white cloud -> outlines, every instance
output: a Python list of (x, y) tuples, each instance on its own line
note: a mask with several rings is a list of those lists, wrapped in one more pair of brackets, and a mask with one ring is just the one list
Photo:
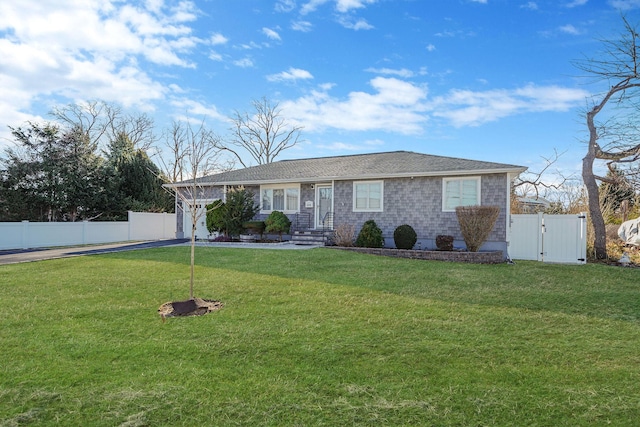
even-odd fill
[(487, 4), (488, 2), (488, 0), (472, 0), (470, 1), (482, 4)]
[(617, 9), (625, 11), (640, 8), (640, 0), (609, 0), (609, 4), (613, 7)]
[(537, 3), (533, 1), (530, 1), (520, 6), (522, 9), (537, 10), (538, 10), (538, 5)]
[(376, 3), (379, 0), (310, 0), (301, 7), (300, 13), (304, 15), (313, 12), (323, 5), (327, 3), (334, 2), (336, 11), (340, 13), (347, 13), (353, 10), (363, 8), (367, 5)]
[(299, 20), (299, 21), (292, 22), (291, 27), (293, 30), (298, 31), (305, 32), (309, 32), (312, 30), (313, 26), (312, 22)]
[(220, 62), (223, 60), (223, 56), (219, 53), (215, 51), (211, 51), (208, 56), (208, 58), (214, 61)]
[(0, 41), (0, 54), (3, 64), (0, 70), (0, 92), (5, 100), (10, 95), (11, 108), (0, 102), (0, 123), (14, 125), (17, 118), (33, 116), (22, 112), (32, 110), (37, 101), (38, 108), (43, 108), (54, 99), (58, 102), (77, 102), (92, 98), (148, 110), (154, 109), (154, 102), (165, 99), (170, 90), (143, 69), (143, 62), (147, 61), (161, 67), (195, 67), (187, 56), (200, 45), (214, 42), (215, 38), (202, 40), (194, 35), (189, 25), (197, 16), (196, 6), (192, 1), (184, 0), (168, 5), (163, 0), (145, 0), (124, 3), (118, 0), (22, 0), (0, 2), (0, 31), (4, 33)]
[(375, 28), (365, 20), (361, 18), (354, 20), (350, 17), (346, 16), (342, 16), (337, 20), (342, 26), (348, 29), (359, 30), (367, 30)]
[(280, 73), (267, 76), (267, 80), (274, 82), (285, 81), (292, 81), (299, 80), (314, 79), (311, 73), (305, 70), (289, 67), (288, 71), (284, 71)]
[(429, 44), (426, 46), (426, 50), (430, 52), (432, 52), (436, 50), (436, 49), (435, 45), (431, 44)]
[(364, 71), (385, 75), (393, 75), (404, 78), (409, 78), (414, 76), (414, 72), (410, 70), (406, 69), (401, 69), (379, 68), (369, 68)]
[(192, 123), (202, 123), (203, 118), (210, 118), (215, 120), (224, 122), (228, 121), (228, 118), (222, 114), (220, 114), (215, 106), (209, 106), (205, 105), (200, 102), (193, 100), (181, 98), (182, 99), (175, 99), (170, 102), (173, 107), (175, 107), (176, 111), (182, 112), (174, 116), (175, 119), (179, 121), (186, 121)]
[(363, 8), (368, 4), (372, 4), (377, 2), (377, 0), (336, 0), (336, 8), (339, 12), (344, 13), (348, 12), (354, 9)]
[(315, 131), (329, 128), (354, 131), (381, 130), (406, 134), (413, 134), (420, 133), (427, 118), (421, 113), (426, 109), (422, 102), (426, 99), (427, 92), (425, 88), (393, 78), (377, 77), (369, 81), (375, 93), (357, 92), (350, 92), (346, 99), (340, 99), (330, 96), (326, 87), (322, 90), (313, 92), (309, 95), (293, 101), (287, 101), (280, 104), (285, 114), (293, 120), (305, 127), (309, 131)]
[(565, 112), (582, 105), (589, 94), (585, 90), (553, 86), (538, 86), (530, 84), (512, 90), (498, 89), (484, 91), (452, 90), (447, 94), (429, 99), (426, 87), (394, 78), (384, 77), (376, 77), (370, 81), (373, 92), (351, 92), (343, 99), (332, 96), (329, 92), (335, 86), (327, 85), (301, 98), (279, 103), (287, 116), (310, 132), (332, 129), (347, 131), (387, 131), (405, 134), (418, 134), (423, 132), (426, 125), (433, 117), (443, 119), (456, 127), (477, 126), (511, 116), (526, 113)]
[(227, 43), (228, 39), (223, 35), (219, 33), (215, 33), (210, 37), (211, 44), (216, 45), (222, 45)]
[(572, 35), (580, 35), (581, 31), (574, 26), (570, 24), (569, 24), (559, 27), (560, 32)]
[(455, 127), (475, 126), (513, 115), (530, 112), (562, 112), (583, 104), (589, 94), (584, 90), (551, 86), (537, 86), (530, 84), (514, 90), (499, 89), (477, 92), (466, 90), (452, 90), (447, 95), (435, 98), (431, 103), (432, 116), (448, 119)]
[(331, 0), (310, 0), (301, 7), (300, 12), (303, 16), (309, 13), (314, 12), (317, 8), (330, 1)]
[(241, 59), (233, 61), (233, 64), (239, 67), (244, 68), (249, 68), (254, 66), (254, 63), (252, 59), (248, 57), (246, 57)]
[(295, 0), (278, 0), (275, 5), (275, 10), (278, 12), (286, 13), (290, 12), (295, 9), (296, 5), (296, 4)]
[(316, 144), (317, 147), (324, 149), (328, 151), (335, 151), (333, 152), (342, 151), (361, 152), (369, 150), (373, 148), (381, 147), (385, 145), (385, 141), (378, 139), (370, 139), (357, 144), (350, 143), (346, 143), (341, 141), (336, 141), (329, 144)]
[(572, 1), (566, 5), (566, 7), (571, 8), (585, 5), (588, 1), (589, 0), (574, 0)]
[(281, 39), (280, 35), (274, 30), (265, 27), (263, 28), (262, 29), (262, 33), (265, 35), (270, 39), (280, 41)]

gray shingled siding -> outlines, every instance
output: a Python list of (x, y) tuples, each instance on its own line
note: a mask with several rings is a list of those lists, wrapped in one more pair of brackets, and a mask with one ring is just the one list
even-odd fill
[[(315, 213), (315, 190), (311, 184), (301, 184), (300, 189), (300, 207), (299, 214), (286, 214), (291, 221), (291, 230), (292, 234), (295, 230), (313, 229), (315, 224), (314, 211)], [(259, 196), (260, 189), (259, 185), (254, 187), (247, 187), (253, 191), (256, 196), (256, 203), (261, 204), (260, 195)], [(269, 215), (258, 213), (255, 218), (257, 220), (265, 220)], [(305, 208), (305, 201), (310, 201), (314, 202), (312, 208)]]
[[(442, 177), (419, 177), (413, 178), (384, 179), (384, 212), (353, 212), (353, 181), (340, 181), (335, 183), (335, 205), (334, 226), (346, 223), (355, 225), (358, 232), (366, 220), (374, 219), (383, 232), (387, 246), (393, 246), (393, 233), (396, 227), (403, 224), (410, 224), (415, 230), (423, 248), (435, 248), (435, 237), (440, 234), (452, 235), (459, 242), (463, 241), (455, 212), (442, 212)], [(502, 211), (488, 241), (506, 242), (506, 190), (507, 178), (505, 174), (484, 175), (481, 180), (481, 196), (483, 205), (496, 205), (501, 207)]]
[[(442, 177), (416, 177), (414, 178), (402, 178), (384, 179), (384, 189), (383, 212), (353, 212), (353, 181), (334, 181), (334, 227), (343, 224), (354, 224), (357, 234), (366, 220), (373, 219), (383, 231), (387, 247), (393, 247), (393, 233), (396, 227), (403, 224), (410, 224), (417, 233), (421, 249), (435, 249), (435, 237), (440, 234), (454, 235), (456, 246), (465, 246), (455, 212), (442, 212)], [(506, 234), (507, 174), (490, 174), (481, 177), (481, 205), (493, 205), (500, 206), (502, 210), (494, 228), (488, 239), (488, 248), (506, 251)], [(311, 184), (302, 184), (300, 188), (300, 213), (304, 215), (304, 222), (308, 217), (311, 229), (315, 227), (315, 190)], [(209, 199), (222, 198), (223, 186), (217, 186), (209, 189), (203, 196)], [(255, 185), (244, 187), (253, 192), (256, 203), (260, 204), (260, 187)], [(289, 215), (294, 231), (296, 227), (296, 215)], [(305, 208), (305, 201), (314, 201), (314, 208)], [(178, 213), (178, 231), (182, 231), (182, 219)], [(266, 220), (267, 214), (258, 214), (255, 219)]]

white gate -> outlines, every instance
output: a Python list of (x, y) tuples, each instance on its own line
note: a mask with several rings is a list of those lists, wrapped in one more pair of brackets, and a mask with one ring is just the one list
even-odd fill
[(586, 214), (582, 213), (577, 215), (546, 215), (538, 212), (538, 214), (516, 215), (511, 215), (511, 224), (509, 250), (509, 255), (513, 259), (533, 260), (556, 263), (573, 263), (582, 264), (586, 263)]

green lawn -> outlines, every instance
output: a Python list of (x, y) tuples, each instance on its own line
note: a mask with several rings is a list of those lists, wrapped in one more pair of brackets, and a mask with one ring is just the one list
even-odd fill
[(201, 317), (173, 318), (163, 324), (156, 311), (160, 303), (188, 298), (189, 247), (173, 247), (0, 266), (0, 426), (34, 425), (97, 426), (221, 425), (272, 426), (420, 425), (447, 426), (637, 426), (640, 419), (640, 270), (599, 265), (565, 266), (520, 261), (515, 265), (470, 265), (377, 257), (324, 248), (303, 251), (197, 248), (196, 296), (223, 300), (225, 309)]

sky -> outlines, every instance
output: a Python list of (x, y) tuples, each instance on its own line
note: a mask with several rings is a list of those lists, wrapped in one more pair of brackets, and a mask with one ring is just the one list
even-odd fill
[(640, 21), (640, 0), (155, 0), (2, 0), (0, 10), (0, 149), (11, 144), (10, 127), (50, 120), (53, 107), (98, 100), (115, 104), (132, 113), (144, 113), (153, 118), (158, 132), (185, 117), (201, 119), (223, 139), (229, 137), (229, 117), (237, 112), (252, 112), (252, 101), (265, 97), (278, 105), (288, 122), (302, 127), (302, 143), (282, 153), (278, 160), (403, 150), (527, 166), (534, 172), (543, 168), (545, 159), (563, 153), (553, 167), (565, 174), (579, 174), (585, 150), (586, 127), (583, 113), (591, 97), (603, 90), (574, 66), (575, 60), (598, 55), (602, 39), (617, 39), (623, 30), (621, 15), (633, 23)]

